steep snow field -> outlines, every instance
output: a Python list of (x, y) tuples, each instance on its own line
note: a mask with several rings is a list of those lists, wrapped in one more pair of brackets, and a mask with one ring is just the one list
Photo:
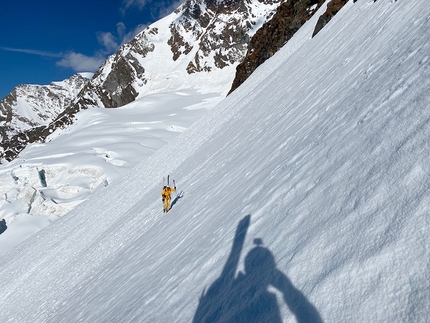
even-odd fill
[[(306, 24), (284, 48), (255, 72), (246, 83), (192, 126), (114, 182), (93, 192), (86, 201), (0, 258), (0, 322), (427, 322), (430, 312), (429, 214), (430, 66), (430, 7), (428, 1), (359, 0), (354, 4), (350, 1), (315, 38), (310, 39), (318, 14)], [(179, 193), (170, 212), (162, 214), (160, 195), (163, 177), (169, 174), (176, 179)]]
[(212, 89), (213, 92), (200, 93), (191, 87), (180, 90), (162, 92), (148, 95), (126, 106), (116, 109), (92, 109), (81, 111), (77, 116), (77, 123), (65, 130), (58, 130), (48, 138), (49, 142), (42, 144), (33, 144), (26, 148), (16, 160), (0, 168), (0, 218), (6, 220), (9, 229), (0, 236), (0, 255), (4, 254), (16, 245), (56, 219), (62, 216), (87, 199), (89, 195), (101, 185), (109, 185), (129, 171), (137, 164), (162, 147), (202, 117), (214, 106), (223, 99), (220, 88)]

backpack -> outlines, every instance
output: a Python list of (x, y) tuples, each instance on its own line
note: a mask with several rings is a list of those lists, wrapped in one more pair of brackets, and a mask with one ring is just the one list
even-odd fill
[(163, 201), (168, 198), (170, 197), (170, 189), (166, 186), (165, 186), (162, 191), (162, 201)]

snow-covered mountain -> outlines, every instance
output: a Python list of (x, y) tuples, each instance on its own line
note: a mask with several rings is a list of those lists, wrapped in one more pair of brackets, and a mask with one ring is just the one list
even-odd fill
[[(430, 33), (430, 7), (427, 1), (359, 0), (349, 2), (315, 37), (311, 37), (320, 14), (311, 18), (280, 51), (264, 63), (233, 93), (214, 107), (195, 124), (152, 154), (115, 182), (96, 191), (75, 209), (2, 256), (0, 264), (0, 322), (335, 322), (427, 322), (430, 315), (430, 225), (429, 221), (430, 141)], [(169, 174), (176, 180), (179, 193), (170, 212), (163, 216), (160, 196), (163, 176)], [(17, 232), (13, 224), (0, 237), (0, 246)], [(49, 143), (61, 154), (62, 143), (53, 140)], [(80, 157), (69, 155), (68, 159), (77, 162)], [(193, 96), (182, 92), (184, 101)], [(105, 154), (106, 162), (116, 157)]]
[(239, 0), (220, 1), (208, 0), (188, 0), (171, 14), (149, 26), (128, 43), (123, 46), (118, 52), (107, 59), (91, 81), (86, 90), (80, 94), (80, 109), (91, 104), (95, 106), (114, 107), (121, 106), (149, 93), (163, 91), (167, 88), (179, 88), (191, 85), (198, 88), (202, 82), (211, 83), (215, 86), (226, 83), (231, 83), (231, 72), (245, 56), (249, 40), (259, 27), (273, 15), (281, 0), (255, 0), (251, 1)]
[(92, 76), (91, 74), (81, 73), (73, 76), (61, 82), (54, 82), (47, 86), (35, 85), (21, 85), (15, 88), (13, 91), (0, 101), (1, 120), (2, 130), (9, 136), (16, 134), (18, 131), (27, 130), (40, 125), (47, 125), (55, 119), (71, 102), (82, 89)]
[(92, 76), (92, 74), (84, 73), (80, 73), (60, 82), (53, 82), (49, 85), (19, 85), (10, 93), (0, 101), (0, 141), (3, 142), (3, 140), (38, 126), (47, 126), (67, 107), (68, 107)]
[(3, 138), (0, 150), (0, 159), (13, 160), (29, 143), (45, 141), (48, 136), (57, 129), (73, 123), (76, 112), (91, 107), (101, 107), (110, 108), (122, 106), (148, 94), (184, 88), (192, 88), (198, 91), (208, 87), (220, 90), (222, 95), (226, 95), (233, 80), (236, 66), (241, 62), (246, 53), (249, 41), (258, 28), (274, 14), (281, 0), (230, 0), (226, 1), (210, 0), (189, 0), (168, 16), (150, 25), (106, 60), (90, 81), (65, 109), (62, 105), (62, 111), (53, 122), (24, 131), (20, 129), (16, 135)]

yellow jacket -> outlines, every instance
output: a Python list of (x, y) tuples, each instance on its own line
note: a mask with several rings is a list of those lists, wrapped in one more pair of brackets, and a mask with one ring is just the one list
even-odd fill
[(164, 201), (166, 199), (170, 199), (171, 197), (170, 195), (171, 193), (176, 191), (176, 187), (172, 188), (173, 187), (164, 186), (162, 192), (162, 201)]

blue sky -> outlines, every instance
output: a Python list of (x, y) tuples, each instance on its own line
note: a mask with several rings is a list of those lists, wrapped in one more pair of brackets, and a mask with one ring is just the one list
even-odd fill
[(20, 84), (37, 84), (44, 85), (54, 81), (60, 81), (78, 72), (87, 71), (95, 71), (101, 64), (107, 56), (115, 52), (121, 44), (128, 41), (141, 30), (149, 24), (172, 12), (183, 0), (78, 0), (70, 1), (48, 0), (21, 0), (11, 1), (2, 1), (0, 15), (0, 99), (6, 95), (16, 86)]

